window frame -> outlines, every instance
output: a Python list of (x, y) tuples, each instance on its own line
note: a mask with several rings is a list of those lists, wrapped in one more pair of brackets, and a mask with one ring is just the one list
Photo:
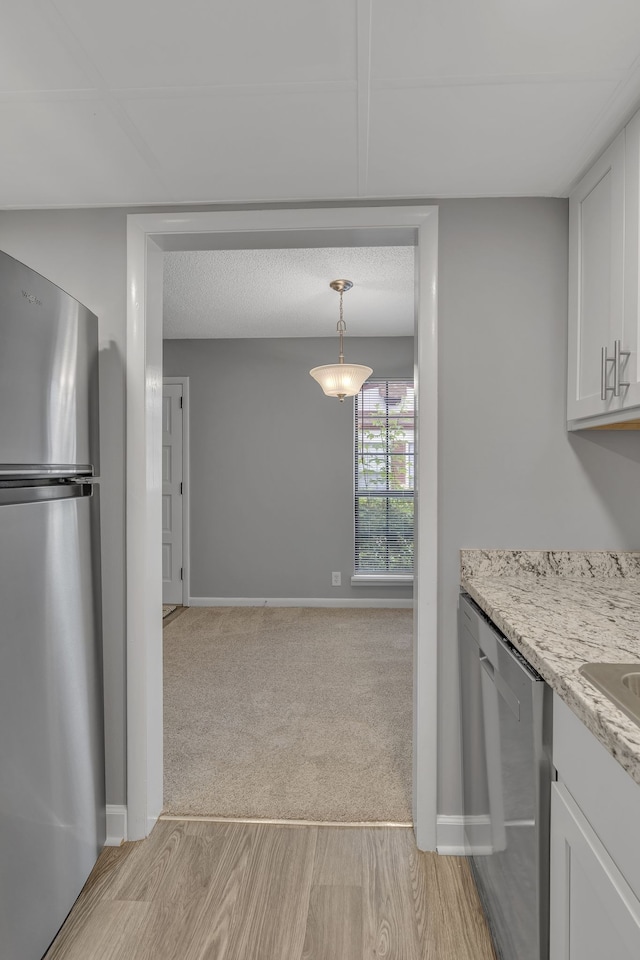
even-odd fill
[[(358, 420), (359, 401), (367, 384), (375, 383), (388, 385), (392, 383), (402, 383), (414, 390), (412, 415), (413, 421), (413, 448), (411, 452), (413, 485), (410, 492), (390, 491), (389, 483), (373, 495), (384, 499), (410, 500), (414, 506), (412, 543), (415, 547), (415, 477), (416, 453), (415, 449), (416, 427), (415, 383), (413, 377), (394, 377), (372, 376), (365, 383), (354, 400), (354, 431), (352, 448), (353, 488), (353, 542), (354, 546), (353, 573), (351, 580), (352, 586), (412, 586), (414, 578), (413, 573), (406, 570), (396, 573), (389, 570), (357, 570), (358, 550), (358, 519), (357, 501), (359, 496), (367, 496), (358, 488), (361, 439)], [(385, 404), (387, 417), (389, 412), (388, 404)], [(388, 444), (388, 433), (385, 437), (385, 445)], [(412, 566), (416, 562), (414, 556)]]

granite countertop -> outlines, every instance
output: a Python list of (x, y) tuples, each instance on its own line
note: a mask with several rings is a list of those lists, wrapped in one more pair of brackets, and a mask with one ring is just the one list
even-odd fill
[(640, 553), (548, 551), (461, 550), (461, 584), (464, 589), (632, 777), (640, 785), (640, 727), (578, 673), (579, 667), (588, 662), (640, 662)]

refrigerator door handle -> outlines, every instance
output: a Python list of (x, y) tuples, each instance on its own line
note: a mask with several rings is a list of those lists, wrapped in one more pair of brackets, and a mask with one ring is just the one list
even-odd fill
[(84, 498), (93, 496), (93, 489), (83, 483), (70, 484), (60, 483), (49, 485), (23, 487), (4, 485), (0, 484), (0, 508), (5, 506), (61, 500), (67, 500), (77, 498)]

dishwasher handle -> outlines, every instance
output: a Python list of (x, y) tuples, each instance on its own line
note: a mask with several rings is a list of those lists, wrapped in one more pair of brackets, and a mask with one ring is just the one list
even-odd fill
[(480, 652), (480, 665), (518, 721), (520, 720), (520, 701), (506, 683), (500, 673), (496, 671), (494, 666), (486, 655)]

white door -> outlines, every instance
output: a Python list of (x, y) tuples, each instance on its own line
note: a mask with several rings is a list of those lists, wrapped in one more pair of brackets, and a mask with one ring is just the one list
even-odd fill
[(182, 384), (165, 384), (163, 385), (162, 444), (162, 555), (163, 603), (183, 604), (183, 388)]

